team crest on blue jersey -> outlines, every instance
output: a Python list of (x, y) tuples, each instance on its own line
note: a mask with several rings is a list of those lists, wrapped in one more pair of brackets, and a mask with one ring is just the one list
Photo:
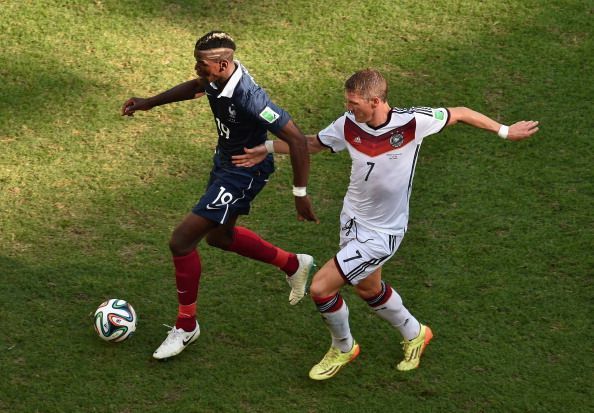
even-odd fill
[(396, 133), (391, 135), (390, 140), (389, 140), (391, 145), (396, 148), (400, 147), (402, 144), (404, 140), (404, 137), (402, 133), (398, 132)]
[(237, 113), (233, 104), (232, 104), (228, 107), (229, 117), (229, 121), (232, 122), (236, 122), (236, 119)]

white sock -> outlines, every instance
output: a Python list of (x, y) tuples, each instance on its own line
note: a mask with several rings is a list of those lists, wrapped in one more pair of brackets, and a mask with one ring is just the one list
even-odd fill
[[(413, 316), (403, 304), (400, 296), (392, 287), (382, 282), (382, 292), (379, 296), (367, 301), (370, 306), (375, 312), (379, 316), (390, 323), (394, 327), (399, 330), (404, 339), (409, 340), (416, 338), (420, 332), (420, 324), (417, 319)], [(388, 295), (390, 297), (385, 300)]]
[[(349, 312), (346, 302), (342, 301), (342, 304), (338, 310), (331, 312), (321, 312), (322, 318), (330, 332), (332, 339), (332, 346), (333, 346), (339, 349), (343, 352), (348, 352), (352, 349), (353, 343), (353, 338), (351, 334), (348, 320)], [(343, 299), (338, 295), (336, 296), (341, 300)]]

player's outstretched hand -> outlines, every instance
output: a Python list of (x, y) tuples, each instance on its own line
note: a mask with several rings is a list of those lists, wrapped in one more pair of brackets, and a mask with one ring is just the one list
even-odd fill
[(149, 100), (144, 98), (132, 97), (126, 101), (123, 105), (121, 109), (121, 116), (133, 116), (135, 111), (140, 110), (146, 111), (151, 109), (152, 107), (149, 102)]
[(319, 220), (316, 216), (313, 210), (310, 197), (308, 196), (304, 196), (302, 197), (295, 197), (295, 204), (297, 211), (297, 220), (302, 221), (306, 220), (309, 221), (313, 221), (319, 224)]
[(538, 128), (539, 122), (537, 121), (519, 121), (519, 122), (512, 124), (509, 128), (507, 140), (508, 139), (512, 141), (517, 141), (525, 139), (531, 136), (536, 133), (540, 129)]
[(263, 161), (266, 157), (268, 153), (264, 145), (259, 145), (253, 148), (244, 148), (244, 154), (232, 156), (232, 162), (235, 166), (242, 167), (251, 167)]

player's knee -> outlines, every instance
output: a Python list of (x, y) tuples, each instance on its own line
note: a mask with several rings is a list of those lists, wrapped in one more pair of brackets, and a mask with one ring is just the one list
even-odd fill
[(355, 291), (358, 296), (364, 300), (368, 300), (381, 294), (382, 292), (382, 288), (381, 279), (377, 282), (374, 280), (367, 279), (355, 286)]
[(175, 233), (170, 239), (169, 244), (169, 248), (173, 256), (183, 256), (187, 255), (192, 252), (195, 247), (194, 245), (188, 245), (175, 236)]
[(205, 239), (207, 244), (210, 246), (219, 248), (219, 245), (215, 237), (212, 236), (212, 234), (208, 234)]
[(364, 300), (368, 300), (369, 299), (376, 296), (381, 293), (381, 288), (366, 288), (364, 287), (362, 288), (358, 286), (355, 289), (357, 295)]
[(206, 240), (207, 244), (213, 247), (220, 248), (218, 249), (228, 250), (233, 241), (232, 237), (231, 237), (226, 234), (219, 231), (213, 231), (207, 235)]
[(321, 282), (319, 278), (314, 278), (309, 288), (309, 292), (312, 299), (327, 297), (330, 294), (325, 287), (323, 282)]

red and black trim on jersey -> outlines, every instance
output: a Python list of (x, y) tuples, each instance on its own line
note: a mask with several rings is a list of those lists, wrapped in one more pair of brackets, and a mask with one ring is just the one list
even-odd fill
[[(416, 131), (416, 120), (413, 118), (407, 123), (378, 136), (370, 134), (359, 127), (356, 122), (345, 116), (345, 121), (343, 129), (345, 140), (355, 149), (369, 156), (374, 157), (398, 148), (403, 147), (414, 140)], [(408, 114), (418, 113), (430, 117), (434, 116), (433, 109), (429, 107), (398, 108), (394, 107), (389, 112), (386, 122), (376, 127), (366, 126), (374, 130), (379, 130), (385, 127), (391, 122), (393, 113), (399, 114), (410, 113)], [(322, 141), (318, 133), (316, 137), (320, 144), (335, 153), (334, 149)], [(442, 128), (437, 133), (441, 132), (445, 128), (450, 117), (450, 112), (446, 107), (446, 120)]]
[(375, 157), (382, 154), (405, 146), (415, 139), (416, 120), (414, 118), (406, 124), (393, 129), (381, 135), (375, 136), (363, 130), (353, 121), (349, 118), (345, 118), (344, 133), (346, 141), (355, 149), (371, 157)]

